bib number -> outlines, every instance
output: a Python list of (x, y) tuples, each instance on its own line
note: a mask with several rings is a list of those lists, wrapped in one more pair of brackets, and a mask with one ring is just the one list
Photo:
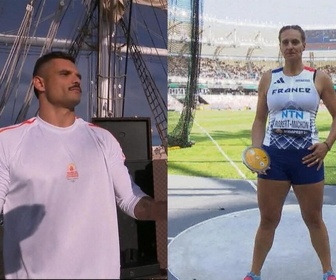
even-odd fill
[(272, 131), (278, 134), (284, 134), (294, 136), (303, 136), (311, 133), (310, 126), (310, 113), (298, 110), (290, 109), (286, 109), (277, 113), (274, 120), (273, 127)]

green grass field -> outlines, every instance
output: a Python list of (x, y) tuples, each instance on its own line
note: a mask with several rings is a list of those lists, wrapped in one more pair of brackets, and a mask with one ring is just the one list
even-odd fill
[[(195, 114), (195, 119), (189, 139), (195, 142), (193, 146), (189, 148), (170, 147), (168, 151), (168, 173), (172, 174), (223, 178), (238, 179), (243, 179), (242, 172), (247, 179), (255, 180), (257, 175), (249, 171), (242, 162), (241, 157), (242, 151), (251, 144), (250, 133), (255, 111), (223, 111), (197, 110)], [(332, 148), (324, 160), (325, 168), (325, 184), (336, 185), (336, 160), (335, 158), (336, 148)], [(331, 117), (327, 111), (319, 111), (317, 118), (317, 124), (320, 134), (320, 140), (323, 141), (327, 136), (331, 122)], [(174, 129), (179, 118), (179, 113), (168, 111), (168, 133)], [(214, 140), (229, 158), (228, 159), (221, 153), (216, 145), (200, 127), (202, 127)], [(234, 164), (230, 163), (230, 159)]]

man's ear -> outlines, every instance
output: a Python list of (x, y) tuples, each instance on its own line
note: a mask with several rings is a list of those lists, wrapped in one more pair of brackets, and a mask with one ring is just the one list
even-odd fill
[(34, 76), (33, 79), (33, 84), (36, 89), (40, 92), (43, 92), (45, 89), (44, 83), (44, 79), (42, 77), (38, 76)]
[(303, 44), (303, 51), (305, 51), (306, 46), (306, 42), (304, 43)]

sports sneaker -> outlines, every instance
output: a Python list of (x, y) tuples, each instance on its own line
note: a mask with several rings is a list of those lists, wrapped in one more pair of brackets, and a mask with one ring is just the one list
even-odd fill
[[(261, 277), (254, 274), (255, 273), (249, 272), (243, 280), (261, 280)], [(335, 280), (332, 278), (330, 279), (326, 278), (326, 280)]]
[(333, 271), (327, 271), (327, 272), (323, 274), (323, 280), (336, 280), (336, 277)]

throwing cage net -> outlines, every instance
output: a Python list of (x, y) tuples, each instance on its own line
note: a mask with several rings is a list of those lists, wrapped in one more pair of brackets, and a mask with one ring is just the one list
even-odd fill
[(172, 56), (178, 56), (171, 60), (168, 65), (169, 73), (172, 73), (169, 68), (173, 67), (178, 70), (178, 75), (182, 77), (187, 77), (187, 81), (185, 87), (185, 97), (183, 101), (183, 107), (182, 112), (176, 126), (172, 131), (168, 131), (168, 146), (178, 146), (182, 148), (189, 147), (194, 143), (190, 139), (190, 134), (193, 124), (196, 106), (198, 101), (198, 78), (200, 69), (201, 47), (201, 32), (203, 24), (202, 20), (203, 6), (202, 0), (172, 0), (169, 5), (168, 30), (168, 53)]

